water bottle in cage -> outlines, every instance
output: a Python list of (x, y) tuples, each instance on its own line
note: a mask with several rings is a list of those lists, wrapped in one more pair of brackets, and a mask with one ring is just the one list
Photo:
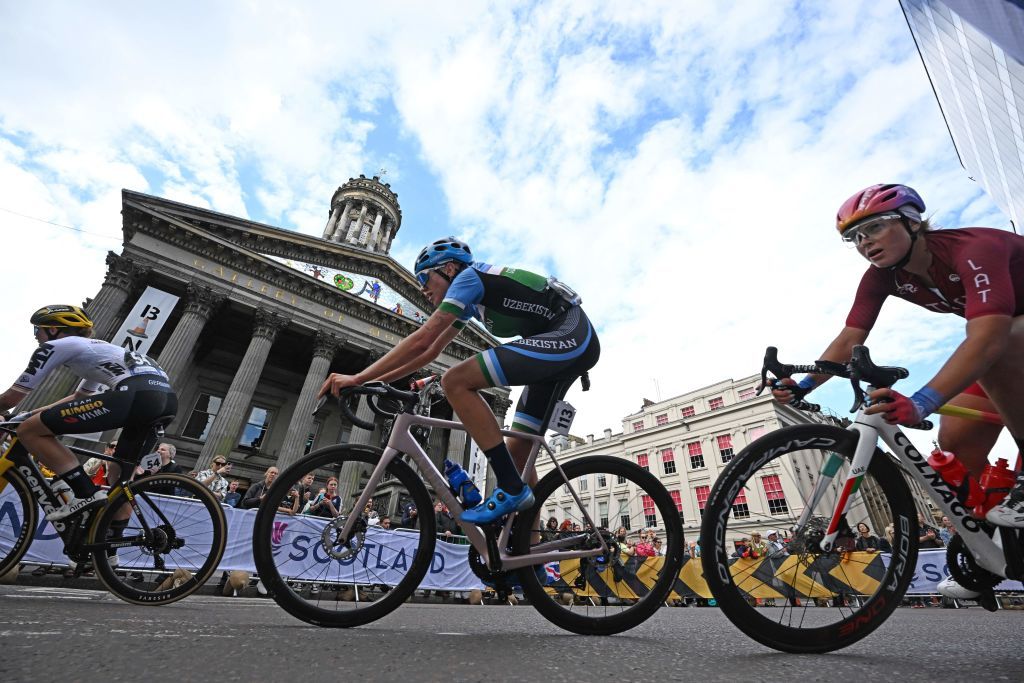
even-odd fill
[(444, 471), (449, 483), (450, 487), (455, 495), (459, 497), (466, 509), (474, 507), (481, 502), (482, 497), (478, 489), (463, 468), (458, 464), (446, 458), (444, 459)]

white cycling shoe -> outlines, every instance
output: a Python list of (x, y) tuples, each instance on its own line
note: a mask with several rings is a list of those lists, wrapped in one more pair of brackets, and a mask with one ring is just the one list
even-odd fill
[(937, 589), (939, 593), (948, 598), (964, 600), (973, 600), (978, 598), (981, 594), (980, 592), (968, 589), (961, 585), (951, 577), (947, 577), (937, 584)]
[(102, 506), (107, 501), (107, 493), (102, 490), (97, 490), (92, 496), (80, 499), (74, 496), (63, 505), (46, 515), (47, 521), (59, 521), (71, 516), (93, 508)]

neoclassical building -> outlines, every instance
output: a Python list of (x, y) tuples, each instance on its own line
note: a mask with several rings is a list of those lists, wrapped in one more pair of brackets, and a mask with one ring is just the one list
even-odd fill
[[(100, 291), (84, 305), (95, 322), (95, 336), (111, 341), (127, 325), (142, 292), (150, 287), (180, 298), (144, 352), (157, 359), (168, 373), (181, 401), (178, 416), (167, 431), (167, 441), (176, 445), (178, 462), (187, 469), (204, 467), (215, 455), (226, 455), (234, 465), (231, 477), (255, 482), (271, 464), (284, 468), (313, 448), (342, 441), (378, 444), (381, 427), (372, 434), (352, 426), (334, 405), (315, 418), (311, 415), (316, 391), (329, 372), (357, 373), (416, 329), (431, 309), (410, 272), (388, 255), (403, 220), (397, 197), (388, 184), (362, 175), (340, 186), (332, 196), (322, 237), (315, 237), (127, 190), (122, 191), (123, 251), (107, 253), (107, 273)], [(497, 343), (480, 327), (469, 325), (430, 369), (439, 372)], [(469, 448), (464, 433), (433, 432), (429, 452), (438, 460), (446, 456), (467, 465)], [(71, 392), (73, 379), (66, 371), (55, 373), (30, 397), (33, 406)], [(510, 405), (507, 389), (497, 388), (484, 394), (501, 421)], [(451, 407), (443, 403), (434, 406), (433, 416), (451, 418)], [(354, 483), (343, 481), (342, 490), (349, 493)], [(372, 416), (362, 403), (359, 416)]]

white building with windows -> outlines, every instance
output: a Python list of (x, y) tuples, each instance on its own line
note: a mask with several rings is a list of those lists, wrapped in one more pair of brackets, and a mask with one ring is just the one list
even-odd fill
[[(686, 540), (691, 543), (699, 537), (701, 518), (711, 490), (726, 464), (747, 445), (768, 432), (790, 425), (812, 422), (839, 423), (834, 417), (800, 412), (774, 402), (768, 392), (755, 396), (760, 377), (756, 375), (737, 380), (727, 380), (659, 402), (646, 401), (642, 411), (623, 417), (621, 434), (606, 428), (601, 439), (588, 434), (585, 439), (560, 439), (555, 447), (558, 462), (586, 455), (615, 455), (626, 458), (655, 474), (667, 489), (682, 515)], [(823, 458), (812, 450), (781, 458), (758, 472), (753, 483), (735, 500), (731, 530), (736, 540), (755, 531), (765, 532), (773, 527), (785, 533), (782, 522), (798, 516), (816, 480)], [(614, 529), (623, 524), (633, 532), (641, 518), (646, 526), (658, 526), (662, 523), (653, 513), (653, 506), (623, 481), (591, 481), (578, 480), (576, 488), (591, 515), (600, 524)], [(868, 482), (862, 487), (856, 508), (851, 511), (850, 520), (868, 520), (876, 534), (881, 535), (888, 521), (875, 499), (877, 493)], [(560, 497), (548, 500), (542, 518), (578, 519), (573, 498), (563, 486)], [(537, 465), (539, 477), (554, 469), (545, 453), (540, 454)], [(826, 503), (834, 502), (841, 481), (833, 485)]]

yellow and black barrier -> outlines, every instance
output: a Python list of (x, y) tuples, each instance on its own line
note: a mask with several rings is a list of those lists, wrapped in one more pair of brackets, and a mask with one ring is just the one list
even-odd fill
[[(827, 598), (839, 595), (869, 595), (876, 592), (885, 569), (881, 556), (876, 553), (851, 552), (825, 557), (810, 558), (793, 555), (782, 558), (733, 559), (730, 570), (737, 587), (750, 598), (766, 599), (807, 598)], [(591, 560), (569, 560), (561, 562), (559, 568), (560, 578), (547, 586), (556, 592), (571, 591), (577, 596), (593, 598), (612, 597), (623, 599), (636, 599), (647, 594), (657, 579), (664, 562), (662, 557), (639, 558), (623, 556), (618, 564), (598, 563)], [(687, 557), (674, 585), (669, 601), (690, 597), (712, 598), (703, 574), (700, 559)]]

